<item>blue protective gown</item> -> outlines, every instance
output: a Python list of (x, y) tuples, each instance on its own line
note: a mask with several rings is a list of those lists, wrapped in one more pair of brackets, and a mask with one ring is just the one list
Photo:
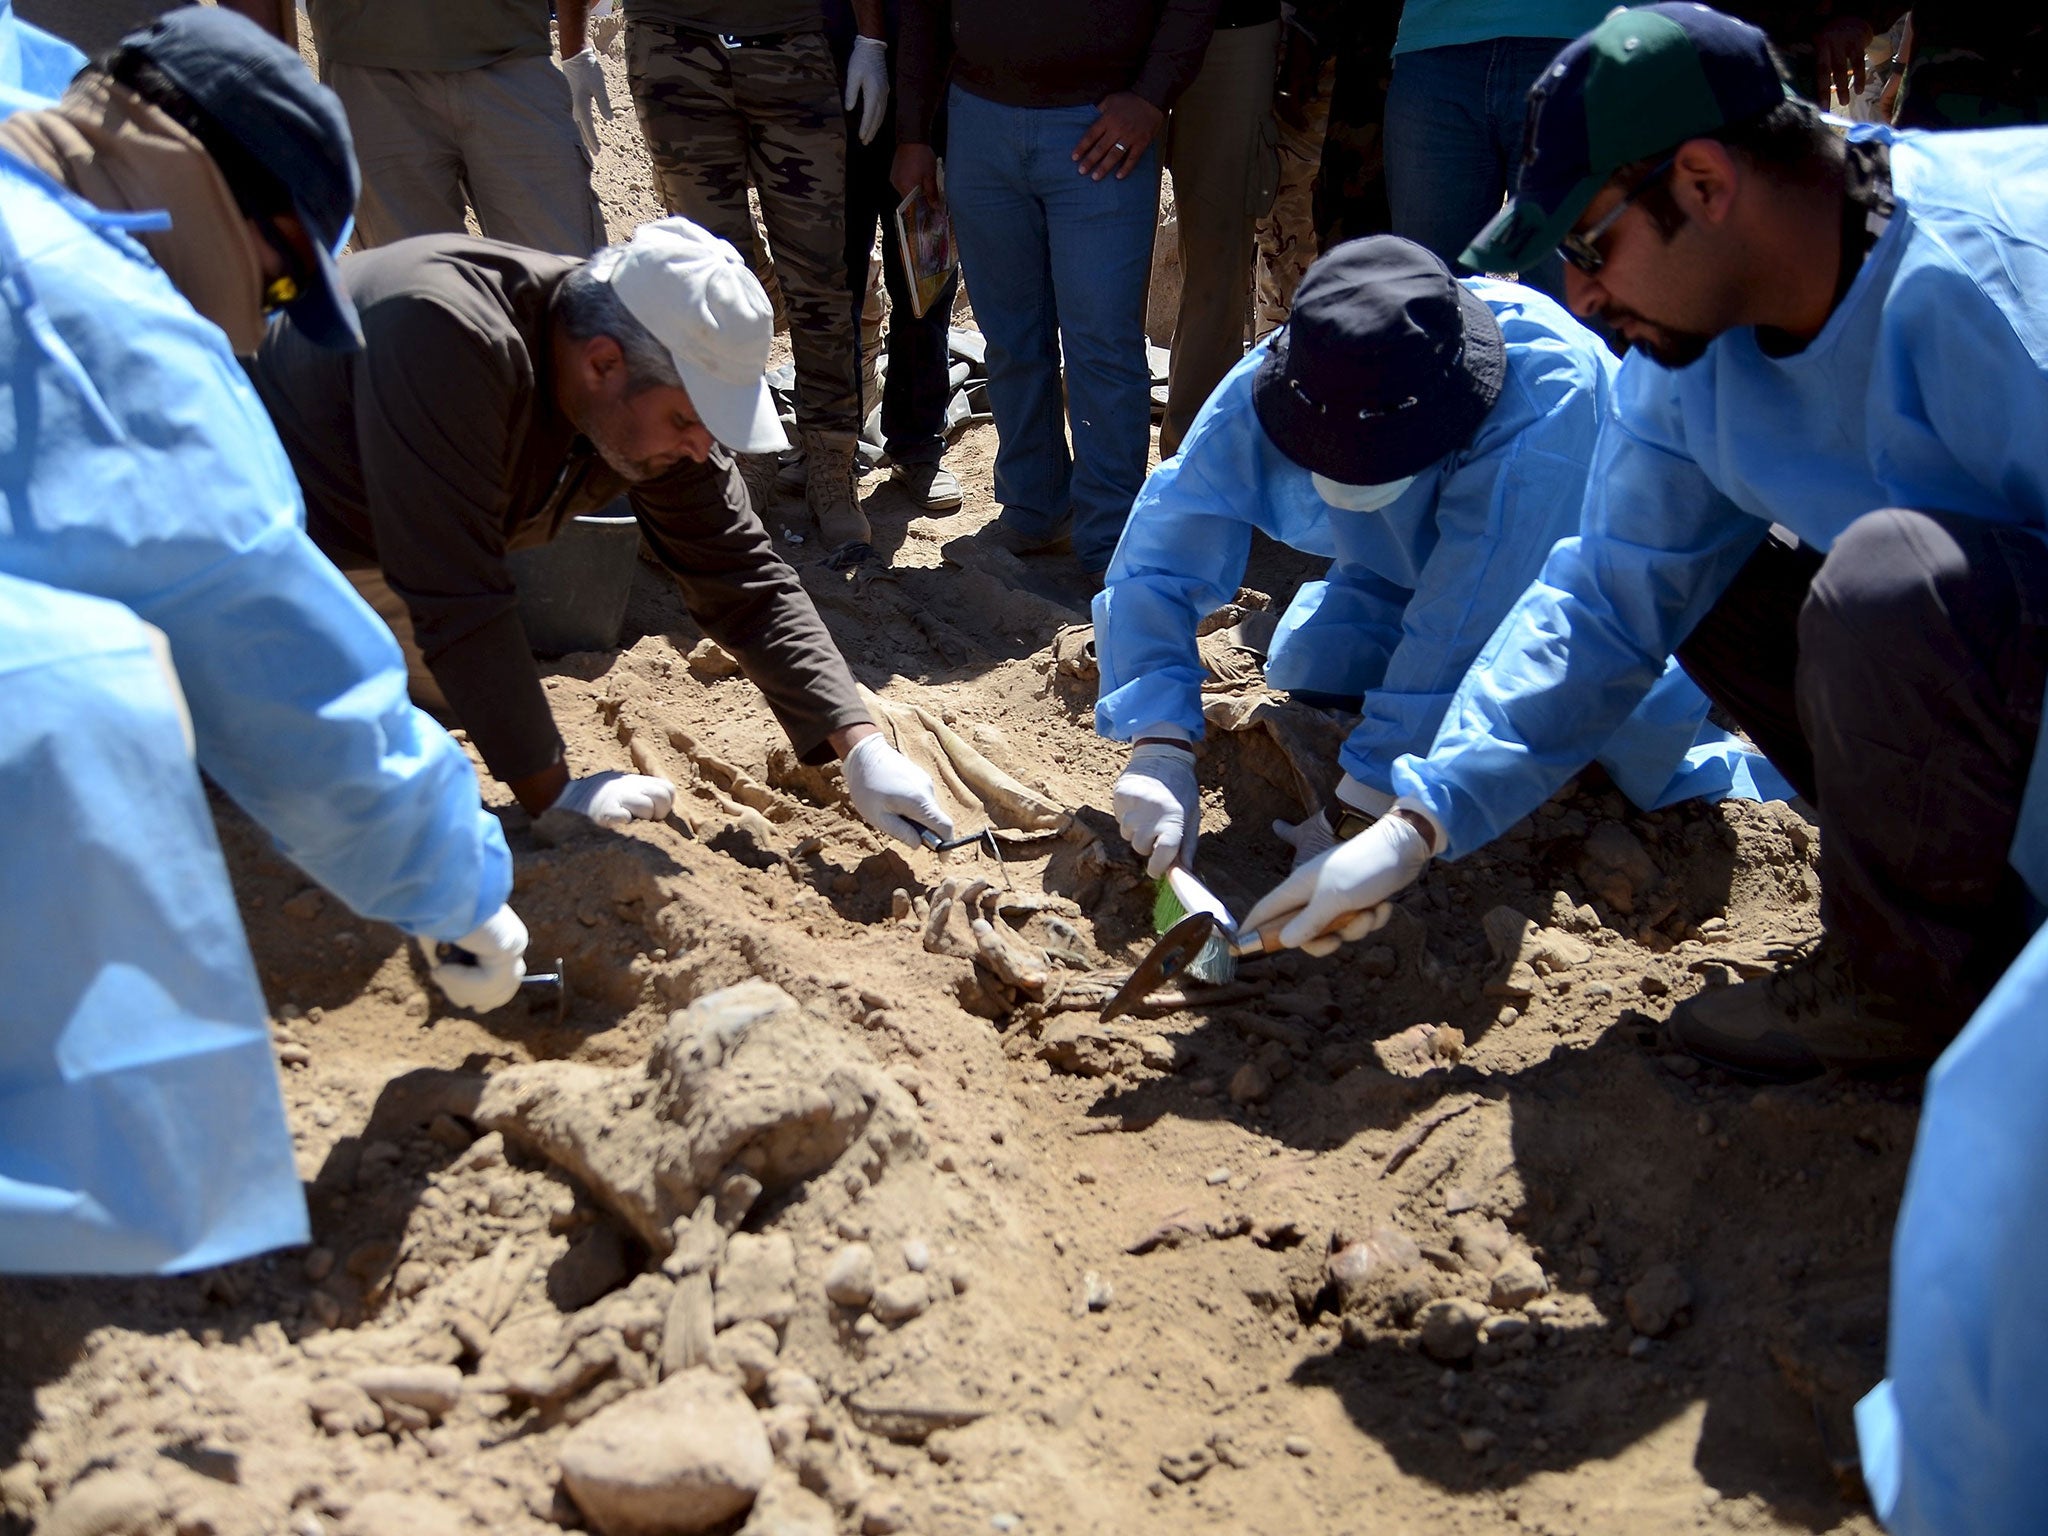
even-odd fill
[[(430, 938), (461, 937), (504, 903), (510, 887), (510, 854), (462, 750), (407, 700), (405, 670), (391, 634), (304, 535), (298, 487), (266, 416), (219, 330), (198, 317), (117, 223), (0, 154), (0, 576), (112, 601), (165, 634), (196, 734), (198, 765), (276, 839), (285, 855), (358, 912)], [(239, 1157), (193, 1162), (192, 1131), (213, 1126), (234, 1137), (265, 1099), (253, 1097), (237, 1031), (264, 1030), (264, 1012), (224, 883), (204, 902), (190, 893), (197, 876), (175, 890), (146, 884), (135, 898), (156, 905), (156, 924), (123, 918), (113, 900), (88, 904), (33, 949), (33, 963), (55, 978), (47, 990), (28, 990), (14, 964), (0, 993), (0, 1270), (179, 1269), (302, 1238), (303, 1211), (281, 1212)], [(115, 891), (135, 885), (131, 839), (153, 859), (217, 871), (218, 853), (145, 808), (166, 786), (101, 776), (94, 794), (73, 783), (9, 802), (50, 808), (0, 818), (0, 861), (10, 875), (0, 925), (25, 934), (56, 888)], [(39, 1127), (102, 1118), (109, 1092), (158, 1140), (52, 1140)], [(58, 717), (0, 709), (0, 762), (35, 761)], [(271, 1176), (292, 1176), (280, 1116), (267, 1143)], [(210, 1214), (244, 1185), (247, 1209), (218, 1224)], [(205, 1196), (196, 1206), (157, 1197), (167, 1187)]]
[[(1587, 760), (1662, 674), (1668, 657), (1718, 599), (1776, 521), (1824, 552), (1857, 517), (1884, 507), (1936, 510), (2040, 529), (2048, 526), (2048, 130), (1905, 134), (1863, 124), (1854, 133), (1889, 142), (1897, 211), (1825, 328), (1803, 352), (1779, 359), (1764, 354), (1749, 328), (1723, 334), (1693, 366), (1673, 371), (1632, 353), (1615, 380), (1615, 419), (1603, 434), (1589, 482), (1582, 533), (1559, 544), (1464, 681), (1428, 754), (1396, 763), (1394, 789), (1424, 804), (1446, 828), (1452, 855), (1480, 846), (1545, 799)], [(2037, 896), (2048, 901), (2048, 774), (2038, 750), (2011, 859)]]
[(0, 114), (27, 107), (41, 107), (62, 93), (74, 75), (88, 62), (85, 54), (70, 44), (13, 16), (11, 0), (0, 0)]
[(2048, 929), (2033, 939), (1930, 1073), (1903, 1205), (1894, 1236), (1887, 1378), (1858, 1405), (1856, 1419), (1863, 1472), (1876, 1512), (1894, 1536), (2035, 1536), (2048, 1522), (2048, 1400), (2040, 1389), (2048, 1370), (2048, 1322), (2039, 1305), (2037, 1279), (2048, 1260), (2048, 1101), (2042, 1093), (2048, 1066)]
[(139, 1272), (201, 1267), (307, 1239), (306, 1215), (258, 984), (185, 731), (177, 684), (149, 629), (125, 606), (0, 575), (0, 856), (0, 1227), (0, 1271)]
[[(1559, 539), (1576, 530), (1593, 445), (1607, 404), (1614, 361), (1599, 341), (1549, 298), (1516, 284), (1470, 279), (1501, 325), (1509, 359), (1502, 395), (1468, 445), (1427, 470), (1393, 503), (1373, 513), (1333, 509), (1316, 493), (1309, 473), (1277, 450), (1260, 426), (1252, 402), (1253, 377), (1268, 349), (1259, 345), (1227, 375), (1199, 414), (1180, 453), (1147, 478), (1093, 607), (1101, 678), (1096, 729), (1115, 740), (1165, 722), (1200, 736), (1203, 668), (1194, 642), (1198, 620), (1236, 594), (1256, 529), (1299, 550), (1334, 557), (1327, 580), (1303, 585), (1278, 624), (1265, 671), (1270, 687), (1366, 698), (1361, 721), (1339, 754), (1344, 770), (1368, 786), (1387, 792), (1396, 758), (1427, 746), (1470, 663)], [(1596, 755), (1631, 797), (1647, 809), (1700, 794), (1789, 795), (1775, 771), (1705, 722), (1708, 701), (1674, 663), (1633, 719), (1610, 728)]]

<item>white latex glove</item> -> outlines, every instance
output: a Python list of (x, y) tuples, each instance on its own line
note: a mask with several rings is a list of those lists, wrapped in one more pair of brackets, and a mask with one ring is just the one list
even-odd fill
[(562, 60), (562, 69), (571, 91), (573, 113), (585, 148), (594, 160), (601, 149), (594, 118), (599, 111), (608, 121), (614, 115), (600, 61), (592, 48), (587, 44), (583, 50)]
[(872, 142), (881, 124), (889, 96), (886, 41), (861, 35), (856, 37), (848, 64), (843, 106), (850, 112), (859, 107), (861, 114), (858, 126), (859, 141), (863, 144)]
[(1337, 840), (1327, 810), (1318, 810), (1314, 815), (1297, 823), (1276, 820), (1271, 824), (1274, 834), (1294, 848), (1291, 869), (1297, 869), (1337, 845)]
[(662, 820), (670, 814), (676, 787), (664, 778), (605, 771), (588, 777), (570, 780), (550, 809), (575, 811), (602, 825), (621, 826), (635, 819)]
[(1164, 743), (1145, 743), (1135, 747), (1124, 771), (1113, 787), (1112, 800), (1120, 831), (1137, 853), (1147, 857), (1147, 873), (1159, 880), (1176, 861), (1190, 866), (1199, 834), (1200, 808), (1194, 753), (1190, 747)]
[(1329, 954), (1341, 943), (1359, 939), (1383, 926), (1390, 916), (1389, 900), (1415, 881), (1430, 861), (1429, 840), (1405, 816), (1387, 815), (1354, 838), (1338, 844), (1299, 867), (1255, 905), (1239, 927), (1242, 932), (1266, 932), (1278, 923), (1281, 944), (1315, 955)]
[(877, 733), (860, 738), (843, 759), (842, 768), (850, 798), (862, 817), (878, 830), (911, 846), (918, 846), (920, 826), (946, 839), (953, 835), (953, 822), (938, 802), (931, 778)]
[[(529, 939), (525, 925), (509, 905), (503, 905), (484, 924), (453, 942), (452, 948), (424, 937), (419, 941), (428, 961), (430, 977), (453, 1005), (481, 1013), (504, 1005), (516, 995), (526, 970), (522, 958)], [(458, 951), (470, 958), (458, 958)]]

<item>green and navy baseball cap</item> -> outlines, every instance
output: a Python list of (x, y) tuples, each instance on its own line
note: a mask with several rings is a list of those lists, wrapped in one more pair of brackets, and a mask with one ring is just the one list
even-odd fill
[(1762, 30), (1698, 3), (1661, 3), (1614, 10), (1593, 30), (1569, 44), (1544, 71), (1529, 91), (1524, 146), (1518, 178), (1506, 207), (1474, 238), (1460, 259), (1480, 271), (1523, 272), (1556, 248), (1615, 170), (1760, 114), (1790, 95)]

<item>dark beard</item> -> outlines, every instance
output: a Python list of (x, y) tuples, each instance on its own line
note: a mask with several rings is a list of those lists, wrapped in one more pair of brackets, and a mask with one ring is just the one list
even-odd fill
[(1655, 338), (1630, 343), (1661, 366), (1674, 370), (1682, 369), (1699, 360), (1714, 338), (1697, 333), (1660, 329)]

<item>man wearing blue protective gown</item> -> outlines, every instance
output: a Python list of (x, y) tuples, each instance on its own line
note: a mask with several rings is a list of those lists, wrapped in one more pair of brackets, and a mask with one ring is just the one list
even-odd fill
[(1584, 762), (1676, 653), (1818, 810), (1824, 941), (1777, 975), (1682, 1001), (1672, 1033), (1694, 1054), (1753, 1076), (1795, 1079), (1830, 1067), (1903, 1068), (1929, 1063), (2023, 945), (2048, 884), (2048, 796), (2037, 754), (2048, 654), (2048, 133), (1918, 134), (1860, 127), (1845, 141), (1782, 87), (1761, 33), (1698, 5), (1658, 5), (1617, 12), (1561, 55), (1532, 93), (1531, 141), (1515, 199), (1466, 255), (1494, 267), (1561, 245), (1573, 306), (1605, 320), (1633, 343), (1593, 468), (1581, 535), (1560, 544), (1463, 682), (1431, 749), (1395, 764), (1396, 829), (1346, 846), (1290, 896), (1317, 915), (1380, 904), (1412, 880), (1432, 852), (1461, 855), (1537, 804)]
[[(1095, 605), (1100, 733), (1139, 743), (1113, 797), (1121, 825), (1156, 877), (1192, 852), (1199, 822), (1191, 743), (1202, 731), (1197, 622), (1238, 590), (1256, 529), (1297, 549), (1334, 557), (1327, 579), (1303, 585), (1278, 623), (1265, 668), (1267, 685), (1363, 713), (1341, 752), (1337, 804), (1286, 833), (1304, 859), (1388, 808), (1395, 759), (1427, 747), (1466, 669), (1558, 540), (1576, 530), (1595, 438), (1607, 412), (1614, 361), (1600, 341), (1541, 293), (1479, 278), (1459, 284), (1440, 260), (1413, 242), (1377, 236), (1339, 245), (1305, 275), (1289, 326), (1234, 367), (1201, 412), (1182, 451), (1146, 481)], [(1634, 714), (1596, 752), (1625, 792), (1647, 809), (1696, 795), (1789, 795), (1769, 766), (1705, 723), (1708, 702), (1674, 662)], [(1415, 402), (1381, 413), (1376, 403)]]
[[(11, 156), (0, 154), (0, 417), (10, 449), (0, 461), (0, 792), (10, 809), (0, 848), (0, 1271), (170, 1272), (305, 1240), (306, 1224), (259, 994), (194, 763), (275, 837), (284, 854), (357, 911), (432, 941), (455, 940), (486, 963), (436, 969), (452, 998), (490, 1007), (516, 990), (525, 932), (508, 906), (510, 856), (462, 750), (408, 703), (401, 657), (384, 626), (305, 536), (291, 467), (221, 332), (194, 313), (120, 226)], [(231, 73), (240, 111), (276, 91), (296, 105), (280, 150), (307, 179), (254, 201), (249, 214), (311, 241), (290, 292), (344, 336), (352, 318), (326, 278), (355, 190), (345, 122), (294, 54), (228, 58), (205, 37), (189, 53), (166, 47), (166, 72), (190, 62)]]

